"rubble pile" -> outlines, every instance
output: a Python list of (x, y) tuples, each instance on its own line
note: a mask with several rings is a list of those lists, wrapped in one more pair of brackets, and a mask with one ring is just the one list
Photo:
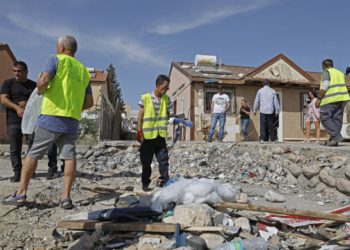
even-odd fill
[[(170, 174), (172, 178), (167, 187), (149, 192), (142, 191), (140, 182), (141, 166), (137, 142), (104, 142), (92, 147), (79, 147), (77, 151), (78, 165), (78, 172), (72, 192), (75, 209), (70, 211), (63, 210), (57, 207), (58, 201), (63, 184), (62, 177), (48, 181), (39, 174), (32, 182), (29, 192), (29, 204), (24, 207), (14, 208), (2, 207), (0, 216), (2, 235), (0, 239), (0, 247), (7, 249), (81, 249), (231, 249), (238, 244), (250, 249), (349, 249), (350, 222), (313, 217), (307, 218), (283, 213), (277, 215), (251, 209), (250, 211), (231, 207), (221, 201), (260, 208), (260, 205), (281, 209), (290, 208), (290, 200), (296, 203), (305, 203), (304, 210), (315, 210), (307, 208), (306, 201), (320, 207), (333, 207), (332, 213), (350, 215), (349, 197), (350, 181), (350, 168), (349, 153), (345, 151), (332, 151), (325, 149), (309, 149), (283, 144), (264, 144), (194, 143), (179, 143), (169, 149)], [(75, 221), (91, 219), (90, 215), (114, 208), (118, 209), (151, 208), (158, 213), (142, 217), (128, 216), (128, 218), (117, 217), (115, 221), (101, 217), (100, 223), (95, 225), (85, 224), (92, 228), (75, 230), (71, 228)], [(153, 161), (152, 188), (159, 177), (157, 162)], [(177, 188), (179, 196), (165, 199), (164, 195), (174, 194)], [(2, 149), (0, 156), (8, 158), (8, 151)], [(211, 188), (205, 189), (197, 184), (207, 183)], [(9, 181), (0, 181), (0, 185), (6, 186)], [(217, 189), (224, 187), (225, 195)], [(130, 225), (136, 227), (125, 232)], [(164, 198), (167, 202), (159, 201), (159, 197)], [(60, 221), (69, 221), (59, 226)], [(121, 227), (118, 223), (129, 223)]]
[[(200, 144), (188, 143), (180, 143), (170, 150), (170, 171), (173, 176), (218, 178), (225, 182), (237, 182), (270, 187), (284, 194), (307, 195), (319, 194), (315, 198), (323, 198), (327, 202), (347, 202), (343, 200), (339, 201), (338, 192), (350, 196), (350, 167), (349, 154), (344, 152), (330, 152), (319, 150), (315, 153), (312, 149), (293, 149), (289, 146), (270, 145), (266, 146), (252, 145), (236, 145), (221, 143)], [(92, 172), (111, 172), (122, 174), (126, 177), (139, 176), (141, 169), (138, 148), (138, 144), (121, 144), (109, 142), (100, 144), (93, 149), (79, 151), (78, 157), (82, 163), (82, 168), (88, 169)], [(154, 158), (153, 169), (157, 169), (157, 163)]]

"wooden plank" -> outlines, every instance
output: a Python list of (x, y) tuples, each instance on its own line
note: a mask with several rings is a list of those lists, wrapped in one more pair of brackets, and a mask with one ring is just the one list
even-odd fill
[(96, 224), (101, 222), (102, 221), (94, 220), (61, 220), (63, 221), (59, 221), (57, 227), (60, 228), (72, 230), (95, 230), (95, 226)]
[[(72, 230), (93, 230), (100, 229), (103, 231), (126, 232), (147, 232), (170, 233), (174, 233), (176, 229), (176, 224), (158, 223), (119, 223), (107, 221), (89, 220), (67, 220), (65, 221), (59, 221), (57, 227)], [(212, 226), (194, 227), (189, 227), (181, 226), (181, 231), (192, 232), (222, 232), (227, 228), (224, 226), (220, 226), (216, 227)]]
[(308, 218), (314, 218), (331, 220), (333, 221), (350, 222), (350, 216), (343, 214), (339, 214), (323, 212), (303, 210), (292, 209), (272, 207), (260, 206), (250, 204), (228, 203), (223, 202), (223, 203), (216, 204), (214, 207), (217, 208), (229, 208), (241, 210), (246, 210), (262, 212), (266, 212), (276, 214), (292, 215), (305, 217)]
[(166, 233), (174, 233), (176, 230), (176, 224), (156, 223), (146, 224), (148, 223), (122, 223), (106, 222), (102, 222), (97, 224), (96, 223), (96, 228), (99, 227), (104, 231), (108, 231), (127, 232), (147, 232)]
[(108, 221), (104, 222), (95, 220), (66, 220), (64, 221), (59, 221), (57, 227), (72, 230), (95, 230), (98, 228), (104, 231), (128, 232), (153, 232), (174, 233), (176, 229), (176, 224), (156, 223), (117, 223)]

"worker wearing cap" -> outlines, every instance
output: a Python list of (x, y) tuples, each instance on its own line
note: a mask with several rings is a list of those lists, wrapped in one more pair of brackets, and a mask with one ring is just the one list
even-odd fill
[(170, 99), (166, 94), (167, 90), (169, 89), (170, 79), (164, 75), (159, 75), (156, 80), (156, 88), (152, 93), (148, 93), (141, 96), (141, 100), (139, 102), (138, 128), (137, 139), (141, 144), (140, 153), (140, 157), (142, 165), (142, 188), (145, 192), (149, 190), (150, 178), (152, 172), (151, 165), (153, 158), (155, 154), (159, 164), (160, 179), (156, 186), (163, 187), (169, 178), (169, 165), (168, 160), (169, 160), (166, 142), (167, 132), (167, 123), (172, 106)]
[(323, 126), (327, 131), (330, 135), (330, 140), (324, 144), (330, 146), (337, 146), (339, 142), (343, 139), (340, 133), (342, 128), (343, 120), (343, 111), (346, 104), (350, 99), (346, 85), (345, 77), (344, 73), (334, 68), (333, 67), (333, 59), (325, 59), (322, 63), (323, 72), (322, 74), (320, 86), (320, 91), (318, 99), (316, 103), (316, 107), (320, 107), (320, 116), (321, 122)]

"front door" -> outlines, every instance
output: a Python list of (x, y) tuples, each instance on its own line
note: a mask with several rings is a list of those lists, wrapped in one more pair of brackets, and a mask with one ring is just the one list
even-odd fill
[(282, 102), (283, 104), (282, 93), (282, 89), (276, 89), (276, 93), (279, 101), (280, 106), (279, 119), (279, 128), (278, 126), (277, 133), (278, 141), (283, 142), (283, 109)]

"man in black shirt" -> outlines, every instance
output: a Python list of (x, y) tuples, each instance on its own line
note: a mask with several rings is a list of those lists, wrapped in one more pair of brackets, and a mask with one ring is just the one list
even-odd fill
[(19, 182), (21, 174), (22, 166), (22, 161), (21, 156), (23, 135), (21, 129), (21, 124), (22, 118), (27, 101), (33, 91), (36, 87), (36, 83), (33, 81), (27, 78), (28, 72), (27, 64), (21, 61), (16, 61), (13, 66), (14, 78), (9, 79), (4, 81), (2, 86), (0, 95), (1, 103), (6, 107), (7, 129), (8, 136), (10, 144), (10, 156), (12, 165), (14, 172), (14, 176), (10, 179), (12, 183), (13, 182)]

